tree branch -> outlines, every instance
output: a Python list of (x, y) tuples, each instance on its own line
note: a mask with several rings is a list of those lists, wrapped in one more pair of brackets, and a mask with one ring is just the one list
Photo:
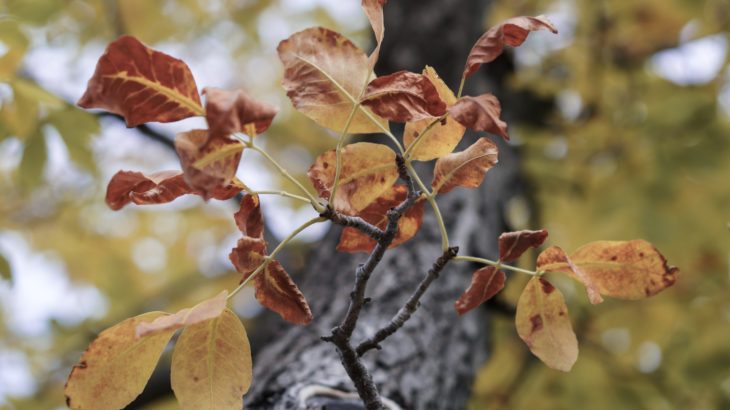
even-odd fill
[(383, 237), (384, 232), (376, 226), (371, 224), (359, 217), (345, 215), (334, 210), (331, 205), (328, 205), (325, 211), (319, 215), (328, 219), (335, 224), (347, 227), (352, 227), (364, 233), (376, 241), (378, 241)]

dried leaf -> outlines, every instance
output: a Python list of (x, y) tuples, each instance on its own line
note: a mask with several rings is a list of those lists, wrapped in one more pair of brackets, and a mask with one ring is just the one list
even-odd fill
[(188, 66), (182, 61), (161, 52), (149, 48), (134, 37), (125, 35), (110, 43), (97, 64), (96, 69), (87, 86), (87, 90), (77, 104), (84, 108), (101, 108), (124, 117), (129, 128), (147, 122), (171, 122), (203, 114), (196, 84)]
[(370, 23), (375, 35), (376, 43), (376, 47), (368, 58), (369, 66), (374, 67), (378, 59), (381, 45), (384, 37), (384, 25), (383, 8), (387, 0), (362, 0), (362, 7)]
[(242, 198), (239, 210), (234, 215), (234, 219), (238, 227), (244, 235), (249, 237), (263, 239), (264, 229), (263, 217), (261, 212), (259, 199), (258, 195), (253, 195), (247, 194)]
[(523, 230), (519, 231), (502, 233), (499, 237), (499, 248), (500, 260), (506, 262), (516, 260), (529, 248), (536, 248), (542, 245), (548, 235), (547, 230), (530, 231), (532, 230)]
[(223, 311), (226, 307), (228, 292), (225, 290), (214, 297), (203, 301), (191, 308), (186, 308), (179, 311), (174, 314), (170, 314), (158, 317), (150, 322), (143, 321), (136, 326), (136, 337), (141, 338), (176, 330), (185, 326), (196, 324), (220, 316)]
[(208, 123), (210, 135), (214, 138), (226, 138), (231, 134), (238, 132), (246, 133), (246, 125), (253, 124), (257, 134), (263, 133), (271, 124), (275, 116), (278, 112), (278, 108), (252, 99), (242, 90), (231, 91), (217, 88), (204, 88), (203, 93), (206, 97), (206, 119)]
[(557, 34), (557, 29), (543, 16), (532, 17), (528, 16), (522, 16), (509, 19), (490, 29), (481, 36), (475, 43), (468, 56), (463, 76), (467, 78), (473, 74), (481, 65), (495, 60), (503, 51), (505, 45), (516, 47), (522, 44), (526, 39), (530, 32), (545, 29)]
[(496, 145), (487, 138), (482, 137), (464, 151), (453, 153), (438, 159), (435, 166), (432, 184), (434, 192), (442, 193), (446, 193), (458, 186), (470, 188), (478, 187), (482, 182), (487, 171), (493, 167), (498, 161), (498, 151)]
[(450, 115), (455, 120), (467, 128), (477, 131), (482, 131), (494, 133), (502, 137), (506, 142), (510, 139), (507, 131), (508, 125), (500, 119), (501, 111), (501, 105), (495, 96), (487, 93), (476, 97), (472, 97), (468, 96), (460, 98), (455, 104), (448, 109)]
[(160, 355), (174, 333), (174, 329), (166, 331), (141, 339), (136, 338), (135, 331), (138, 324), (168, 315), (163, 312), (149, 312), (126, 320), (103, 331), (88, 347), (82, 355), (78, 364), (74, 365), (65, 387), (66, 402), (70, 409), (120, 409), (125, 407), (135, 399), (143, 390), (159, 359)]
[(461, 315), (475, 308), (493, 297), (504, 287), (506, 276), (503, 272), (492, 266), (486, 266), (473, 273), (470, 285), (455, 303), (455, 308), (459, 315)]
[[(407, 198), (407, 187), (403, 185), (394, 185), (358, 214), (364, 220), (381, 229), (385, 229), (388, 223), (387, 214), (388, 210), (397, 206)], [(421, 227), (423, 215), (423, 202), (419, 201), (407, 210), (398, 221), (398, 232), (388, 248), (393, 248), (411, 239)], [(357, 229), (346, 226), (342, 232), (337, 247), (337, 251), (352, 252), (371, 252), (376, 244), (374, 240)]]
[(175, 144), (185, 176), (185, 181), (202, 196), (207, 200), (211, 198), (217, 189), (230, 185), (235, 176), (243, 151), (243, 146), (239, 141), (221, 137), (209, 138), (208, 130), (194, 130), (177, 134)]
[[(465, 128), (448, 115), (446, 119), (433, 126), (414, 149), (410, 152), (410, 159), (414, 160), (427, 161), (442, 157), (452, 152), (461, 140), (465, 132)], [(432, 67), (427, 66), (423, 71), (423, 75), (427, 77), (435, 87), (442, 101), (444, 101), (448, 107), (452, 106), (457, 100), (450, 88), (445, 84)], [(403, 134), (405, 147), (409, 147), (418, 136), (432, 123), (433, 119), (431, 118), (407, 123)]]
[(312, 314), (308, 304), (304, 296), (280, 263), (277, 261), (271, 261), (267, 266), (262, 274), (258, 275), (255, 279), (256, 299), (263, 305), (277, 313), (285, 320), (293, 324), (304, 325), (312, 321)]
[(534, 277), (528, 283), (518, 301), (515, 318), (518, 335), (527, 345), (533, 354), (545, 363), (548, 367), (565, 372), (570, 371), (578, 356), (578, 346), (576, 336), (572, 328), (564, 298), (560, 291), (542, 277)]
[(409, 72), (404, 70), (389, 75), (376, 78), (369, 83), (361, 100), (362, 104), (370, 108), (373, 112), (390, 121), (401, 122), (414, 121), (441, 116), (446, 112), (446, 104), (441, 99), (435, 86), (425, 75)]
[(200, 410), (241, 410), (243, 406), (242, 396), (247, 392), (252, 380), (252, 362), (250, 346), (244, 326), (235, 314), (226, 308), (219, 317), (185, 327), (177, 341), (172, 359), (171, 372), (171, 385), (181, 409)]
[[(341, 154), (342, 163), (339, 186), (333, 204), (336, 210), (349, 215), (353, 215), (364, 209), (392, 186), (398, 177), (398, 173), (395, 160), (396, 155), (394, 151), (385, 145), (372, 143), (361, 142), (348, 145), (343, 148)], [(331, 190), (334, 183), (336, 164), (336, 150), (330, 150), (319, 155), (308, 171), (308, 175), (320, 197), (330, 200)]]
[(263, 239), (244, 236), (243, 238), (239, 239), (236, 247), (232, 249), (229, 258), (238, 272), (243, 274), (243, 281), (262, 263), (267, 252), (266, 250), (267, 244)]
[(595, 282), (580, 268), (569, 258), (562, 248), (555, 246), (551, 246), (542, 252), (538, 257), (536, 263), (536, 267), (538, 271), (547, 272), (563, 272), (572, 273), (574, 278), (581, 282), (586, 288), (589, 300), (593, 304), (598, 304), (604, 301)]
[[(361, 90), (374, 76), (368, 76), (369, 70), (367, 57), (364, 52), (339, 33), (321, 27), (308, 29), (294, 34), (279, 44), (277, 51), (285, 69), (283, 85), (295, 108), (322, 126), (340, 132), (344, 129), (354, 103), (358, 99)], [(363, 107), (354, 116), (349, 128), (349, 133), (376, 133), (388, 127), (387, 121), (378, 118), (380, 126), (374, 124), (362, 111), (369, 110)]]

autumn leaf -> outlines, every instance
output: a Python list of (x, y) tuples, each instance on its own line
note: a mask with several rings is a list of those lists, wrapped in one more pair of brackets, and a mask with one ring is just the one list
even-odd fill
[(542, 245), (548, 235), (547, 230), (530, 231), (532, 230), (522, 230), (520, 231), (503, 233), (498, 237), (500, 260), (506, 262), (512, 261), (518, 259), (528, 248), (536, 248)]
[(508, 125), (500, 119), (501, 111), (501, 105), (495, 96), (487, 93), (476, 97), (472, 97), (468, 96), (460, 98), (457, 102), (448, 109), (450, 116), (465, 127), (477, 131), (491, 132), (500, 136), (506, 141), (510, 139), (507, 131)]
[[(307, 29), (294, 34), (279, 44), (277, 51), (285, 70), (282, 84), (295, 108), (322, 126), (339, 132), (343, 131), (354, 104), (360, 95), (361, 90), (375, 75), (369, 76), (368, 59), (364, 52), (342, 35), (331, 30), (319, 27)], [(348, 129), (350, 133), (373, 133), (380, 132), (388, 127), (387, 121), (377, 118), (379, 125), (374, 124), (363, 112), (369, 110), (362, 106), (354, 116)]]
[(414, 121), (441, 116), (446, 112), (446, 105), (441, 99), (435, 86), (425, 75), (414, 73), (403, 70), (389, 75), (376, 78), (369, 83), (361, 100), (362, 104), (370, 108), (373, 112), (390, 121), (401, 122)]
[(504, 287), (506, 276), (504, 273), (493, 266), (486, 266), (473, 273), (470, 285), (455, 303), (455, 308), (460, 316), (480, 305), (494, 296)]
[(239, 229), (245, 236), (263, 239), (264, 229), (263, 218), (260, 207), (260, 203), (258, 195), (254, 195), (246, 194), (241, 200), (239, 210), (234, 215), (234, 219)]
[(255, 278), (256, 299), (264, 306), (279, 314), (283, 319), (293, 324), (304, 325), (310, 323), (312, 319), (312, 314), (308, 304), (304, 296), (280, 263), (274, 260), (268, 263), (264, 271)]
[(498, 161), (498, 151), (496, 145), (487, 138), (482, 137), (464, 151), (453, 153), (438, 159), (435, 166), (432, 184), (433, 192), (446, 193), (458, 186), (469, 188), (473, 188), (477, 187), (482, 183), (487, 171), (493, 167)]
[(176, 330), (185, 326), (196, 324), (220, 316), (226, 305), (228, 292), (225, 290), (214, 297), (203, 301), (191, 308), (186, 308), (179, 311), (174, 314), (169, 314), (157, 317), (153, 321), (149, 322), (143, 321), (136, 326), (135, 334), (137, 338), (142, 338), (158, 334)]
[(141, 339), (136, 337), (135, 329), (141, 323), (168, 315), (163, 312), (149, 312), (126, 320), (103, 331), (88, 347), (72, 370), (65, 386), (66, 403), (70, 409), (120, 409), (125, 407), (135, 399), (143, 390), (159, 359), (160, 355), (172, 336), (175, 330), (167, 330)]
[(172, 358), (171, 373), (171, 385), (181, 409), (200, 410), (241, 410), (243, 406), (242, 396), (247, 392), (252, 380), (252, 365), (251, 350), (245, 329), (238, 317), (229, 309), (225, 309), (220, 316), (185, 327), (177, 341)]
[(362, 0), (361, 4), (374, 32), (376, 41), (376, 47), (368, 58), (369, 67), (374, 67), (378, 59), (381, 45), (384, 37), (384, 25), (383, 8), (387, 0)]
[[(406, 185), (394, 185), (364, 209), (358, 213), (359, 217), (382, 230), (386, 228), (388, 223), (387, 212), (400, 204), (406, 199), (408, 191)], [(398, 230), (389, 248), (396, 247), (412, 238), (421, 227), (423, 215), (423, 201), (418, 201), (406, 211), (398, 221)], [(337, 247), (337, 251), (352, 252), (371, 252), (377, 243), (369, 236), (355, 228), (345, 227), (342, 232)]]
[[(616, 298), (634, 300), (641, 299), (652, 296), (671, 286), (675, 283), (679, 269), (668, 265), (664, 256), (651, 244), (643, 240), (632, 240), (630, 241), (600, 241), (592, 242), (581, 247), (570, 255), (570, 260), (597, 289), (601, 294)], [(582, 277), (567, 267), (565, 262), (548, 263), (549, 259), (545, 256), (539, 268), (547, 272), (556, 271), (566, 271), (574, 274), (579, 281)]]
[(89, 81), (85, 92), (77, 104), (84, 108), (101, 108), (124, 117), (129, 128), (147, 122), (171, 122), (194, 116), (203, 115), (203, 111), (195, 82), (190, 70), (184, 62), (146, 46), (134, 37), (125, 35), (110, 43), (97, 64), (95, 72)]
[(565, 372), (570, 371), (578, 356), (578, 346), (576, 336), (572, 328), (564, 298), (560, 291), (542, 277), (535, 277), (530, 280), (519, 298), (516, 310), (516, 327), (519, 336), (527, 345), (532, 353), (545, 363), (548, 367)]
[(522, 16), (509, 19), (490, 29), (481, 36), (476, 42), (469, 53), (463, 75), (464, 79), (470, 77), (481, 65), (495, 60), (503, 51), (505, 45), (516, 47), (521, 45), (526, 39), (530, 32), (545, 29), (557, 34), (557, 29), (543, 16), (532, 17), (528, 16)]
[[(417, 146), (410, 151), (409, 158), (413, 160), (428, 161), (444, 156), (452, 152), (461, 140), (465, 132), (465, 128), (448, 115), (447, 118), (435, 124), (419, 142)], [(423, 71), (423, 75), (428, 78), (435, 87), (441, 99), (450, 108), (457, 100), (450, 88), (445, 84), (432, 67), (427, 66)], [(434, 119), (428, 118), (417, 121), (408, 122), (403, 133), (404, 143), (406, 147), (410, 146), (420, 134), (424, 132)]]
[(210, 135), (214, 138), (226, 138), (231, 134), (238, 132), (247, 133), (246, 126), (250, 124), (254, 126), (257, 134), (263, 133), (271, 124), (275, 115), (279, 112), (277, 108), (265, 103), (253, 100), (242, 90), (231, 91), (217, 88), (206, 88), (202, 91), (206, 98), (205, 109)]
[(569, 258), (562, 248), (555, 246), (551, 246), (540, 253), (535, 264), (538, 271), (545, 272), (563, 272), (572, 273), (574, 278), (581, 282), (585, 286), (591, 304), (598, 304), (604, 302), (596, 283), (580, 268)]
[(221, 137), (209, 137), (208, 130), (193, 130), (177, 134), (175, 141), (175, 147), (179, 155), (186, 182), (206, 200), (212, 197), (214, 192), (222, 187), (230, 185), (235, 176), (243, 151), (243, 146), (239, 141)]
[(248, 277), (251, 273), (263, 263), (267, 250), (267, 244), (263, 239), (244, 236), (238, 240), (236, 247), (229, 253), (229, 258), (238, 272), (243, 274), (244, 279)]
[[(398, 177), (398, 173), (395, 160), (396, 155), (394, 151), (385, 145), (372, 143), (360, 142), (345, 146), (341, 152), (341, 170), (338, 190), (332, 204), (336, 210), (349, 215), (354, 215), (363, 210), (387, 190), (391, 188)], [(309, 177), (320, 197), (330, 200), (331, 190), (334, 183), (336, 165), (336, 151), (332, 149), (318, 156), (308, 172)]]

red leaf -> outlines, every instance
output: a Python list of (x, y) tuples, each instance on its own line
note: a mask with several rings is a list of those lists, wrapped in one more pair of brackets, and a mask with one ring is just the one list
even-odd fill
[(446, 104), (441, 98), (434, 84), (425, 75), (404, 71), (400, 71), (389, 75), (376, 78), (368, 84), (366, 91), (361, 100), (362, 104), (369, 107), (373, 112), (386, 119), (398, 122), (417, 121), (422, 119), (438, 117), (446, 112)]
[(249, 237), (263, 239), (264, 228), (263, 219), (260, 207), (260, 203), (258, 195), (253, 195), (247, 194), (242, 198), (239, 211), (234, 214), (234, 219), (238, 227), (244, 235)]
[(499, 247), (500, 259), (505, 262), (506, 262), (518, 259), (527, 249), (539, 247), (544, 242), (548, 235), (546, 230), (533, 231), (529, 230), (520, 230), (522, 231), (511, 232), (507, 232), (500, 235), (499, 240)]
[(242, 281), (247, 279), (250, 274), (263, 262), (263, 259), (267, 252), (266, 248), (268, 244), (262, 239), (245, 236), (238, 240), (237, 246), (229, 253), (229, 258), (238, 272), (243, 274)]
[(209, 138), (208, 130), (193, 130), (188, 132), (180, 133), (176, 136), (175, 144), (185, 176), (186, 182), (203, 196), (206, 200), (213, 196), (214, 192), (222, 187), (230, 185), (235, 176), (242, 154), (243, 146), (239, 141), (226, 138)]
[(256, 291), (256, 299), (263, 305), (279, 314), (285, 320), (291, 323), (303, 325), (312, 321), (312, 314), (308, 304), (304, 296), (280, 263), (277, 261), (271, 261), (267, 266), (264, 272), (256, 277), (255, 281)]
[(279, 109), (266, 103), (253, 100), (242, 90), (231, 91), (217, 88), (204, 88), (203, 93), (206, 97), (206, 118), (210, 131), (210, 135), (214, 138), (226, 138), (231, 134), (238, 132), (246, 133), (245, 126), (249, 124), (254, 124), (257, 134), (263, 133), (271, 124)]
[(87, 86), (87, 90), (77, 104), (84, 108), (99, 108), (107, 110), (124, 117), (129, 128), (147, 122), (171, 122), (203, 114), (196, 85), (190, 69), (183, 61), (147, 47), (136, 38), (125, 35), (110, 43), (97, 64), (96, 69)]
[(473, 273), (469, 288), (465, 291), (455, 303), (455, 310), (461, 315), (473, 309), (491, 298), (495, 295), (504, 287), (506, 276), (503, 272), (492, 266), (486, 266)]
[(532, 17), (526, 16), (522, 16), (509, 19), (496, 26), (491, 28), (480, 37), (474, 45), (469, 54), (463, 74), (464, 78), (471, 76), (481, 65), (492, 61), (502, 54), (505, 45), (516, 47), (522, 44), (528, 36), (530, 32), (545, 29), (557, 34), (557, 29), (543, 16)]
[(458, 122), (464, 126), (473, 130), (489, 132), (499, 135), (505, 140), (509, 140), (506, 123), (500, 119), (501, 111), (501, 105), (495, 96), (491, 94), (483, 94), (476, 97), (467, 96), (459, 99), (454, 105), (448, 108), (449, 114)]
[(555, 272), (567, 269), (573, 273), (576, 279), (583, 283), (586, 288), (590, 302), (593, 304), (599, 304), (603, 301), (598, 288), (592, 279), (569, 258), (562, 248), (555, 246), (551, 246), (545, 250), (538, 256), (536, 264), (538, 270), (549, 272)]

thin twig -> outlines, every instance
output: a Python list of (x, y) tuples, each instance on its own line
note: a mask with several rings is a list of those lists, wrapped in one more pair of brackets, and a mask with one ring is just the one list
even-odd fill
[(347, 227), (351, 227), (357, 229), (370, 237), (375, 241), (379, 241), (383, 235), (383, 231), (376, 226), (371, 224), (360, 217), (354, 216), (348, 216), (336, 211), (330, 206), (328, 205), (325, 211), (320, 214), (320, 216), (328, 219), (335, 224)]

